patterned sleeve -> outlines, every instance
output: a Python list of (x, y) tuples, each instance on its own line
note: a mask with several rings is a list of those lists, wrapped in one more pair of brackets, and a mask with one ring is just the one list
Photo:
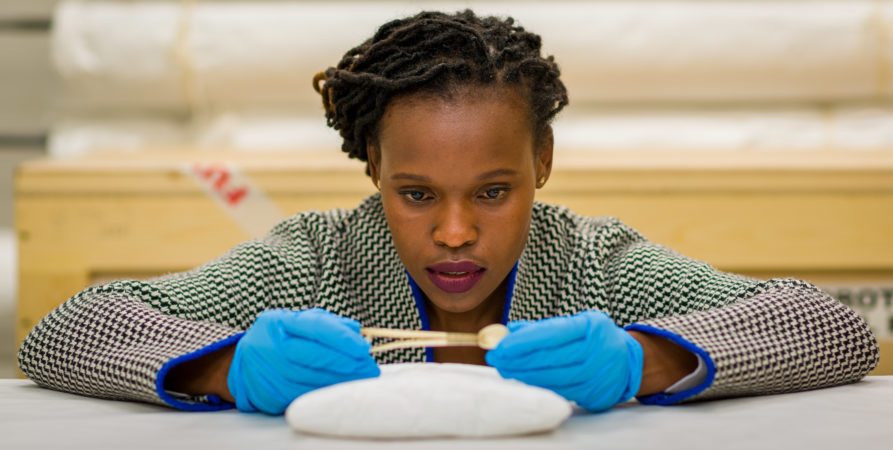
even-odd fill
[(763, 281), (719, 271), (705, 263), (688, 258), (662, 246), (650, 242), (627, 226), (614, 221), (598, 246), (604, 266), (606, 293), (612, 316), (620, 323), (633, 323), (626, 328), (664, 336), (700, 355), (707, 363), (707, 379), (697, 387), (675, 394), (659, 394), (639, 399), (646, 403), (666, 404), (689, 400), (798, 391), (854, 382), (866, 375), (878, 364), (878, 345), (866, 322), (852, 310), (809, 283), (791, 279), (776, 279)]
[(316, 288), (318, 258), (306, 225), (306, 217), (297, 216), (280, 224), (264, 239), (247, 242), (237, 246), (222, 256), (189, 272), (173, 274), (146, 281), (123, 280), (86, 289), (65, 302), (45, 317), (29, 332), (18, 353), (19, 367), (28, 377), (44, 387), (102, 398), (136, 400), (169, 405), (185, 409), (216, 409), (228, 407), (212, 396), (188, 397), (165, 392), (163, 388), (163, 374), (173, 365), (236, 342), (241, 332), (251, 325), (256, 315), (268, 308), (305, 308), (313, 305)]

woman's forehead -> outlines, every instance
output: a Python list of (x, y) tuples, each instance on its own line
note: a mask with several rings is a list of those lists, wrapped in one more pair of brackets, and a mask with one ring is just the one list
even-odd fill
[(498, 161), (503, 165), (529, 158), (532, 153), (533, 132), (525, 105), (516, 95), (497, 95), (491, 93), (478, 96), (468, 95), (446, 99), (432, 96), (417, 96), (400, 100), (389, 106), (382, 120), (379, 137), (379, 145), (383, 166), (394, 165), (423, 167), (432, 164), (439, 164), (458, 169), (471, 165), (480, 165)]

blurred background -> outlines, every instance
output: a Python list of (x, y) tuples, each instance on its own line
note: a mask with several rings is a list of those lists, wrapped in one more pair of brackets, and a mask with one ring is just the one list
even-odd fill
[[(741, 161), (753, 168), (796, 170), (798, 164), (824, 172), (857, 165), (868, 173), (828, 184), (853, 193), (864, 179), (864, 191), (882, 195), (864, 206), (872, 214), (862, 217), (874, 234), (854, 237), (877, 253), (891, 247), (890, 181), (886, 181), (893, 142), (893, 0), (756, 0), (400, 2), (360, 1), (98, 1), (0, 0), (0, 358), (0, 377), (14, 376), (15, 327), (26, 328), (35, 320), (16, 316), (18, 244), (35, 246), (35, 265), (58, 267), (76, 266), (71, 252), (51, 252), (78, 240), (99, 252), (86, 235), (73, 232), (57, 242), (41, 238), (40, 227), (55, 224), (62, 230), (97, 228), (61, 212), (75, 195), (70, 186), (93, 185), (90, 200), (139, 191), (133, 176), (106, 180), (103, 175), (74, 179), (71, 171), (100, 166), (108, 161), (152, 161), (193, 160), (195, 155), (227, 154), (244, 161), (254, 157), (303, 161), (302, 174), (340, 154), (338, 135), (326, 127), (318, 97), (309, 86), (312, 75), (336, 63), (344, 52), (367, 38), (385, 21), (426, 9), (456, 10), (468, 6), (480, 13), (508, 15), (543, 37), (545, 53), (556, 55), (572, 102), (555, 124), (556, 151), (584, 159), (592, 155), (637, 154), (678, 165), (699, 165), (699, 154), (730, 170)], [(826, 276), (827, 284), (849, 289), (848, 302), (860, 302), (876, 333), (888, 337), (892, 332), (893, 267), (890, 258), (863, 256), (864, 264), (850, 264), (848, 281)], [(188, 268), (188, 263), (158, 263), (146, 270), (103, 263), (100, 271), (56, 290), (39, 290), (51, 277), (22, 277), (37, 285), (35, 292), (58, 304), (71, 287), (130, 272), (160, 272)], [(743, 268), (755, 275), (776, 273), (779, 266), (728, 263), (723, 268)], [(228, 174), (264, 191), (280, 185), (253, 180), (250, 171)], [(122, 202), (111, 209), (80, 210), (83, 217), (126, 211), (135, 203)], [(832, 270), (799, 263), (789, 267), (821, 276)], [(246, 234), (227, 238), (236, 242), (252, 235), (241, 216), (230, 216)], [(128, 225), (122, 222), (101, 230), (119, 239)], [(14, 214), (14, 170), (19, 171), (19, 215)], [(172, 169), (150, 183), (158, 184), (188, 173)], [(829, 237), (793, 230), (821, 247)], [(60, 201), (41, 210), (34, 203), (42, 194)], [(160, 202), (176, 202), (180, 187), (171, 187)], [(208, 244), (210, 256), (223, 252), (230, 244)], [(145, 247), (165, 245), (146, 237)], [(747, 183), (758, 184), (762, 178), (753, 175)], [(128, 250), (130, 259), (144, 257)]]

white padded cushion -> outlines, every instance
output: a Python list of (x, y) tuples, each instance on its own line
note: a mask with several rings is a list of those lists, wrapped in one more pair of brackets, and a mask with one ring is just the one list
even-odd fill
[(501, 436), (542, 432), (555, 429), (571, 415), (572, 407), (568, 401), (551, 391), (502, 378), (494, 368), (461, 364), (416, 363), (383, 365), (381, 377), (338, 384), (308, 393), (296, 399), (286, 411), (286, 420), (295, 429), (304, 433), (344, 437), (383, 438), (468, 437)]

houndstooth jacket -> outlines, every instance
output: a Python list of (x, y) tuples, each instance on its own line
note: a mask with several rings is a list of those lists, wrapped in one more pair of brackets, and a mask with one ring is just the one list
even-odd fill
[[(272, 308), (320, 308), (356, 319), (366, 326), (422, 330), (427, 320), (393, 244), (377, 193), (352, 210), (308, 211), (281, 222), (264, 238), (243, 243), (220, 257), (193, 270), (144, 281), (123, 280), (83, 290), (41, 320), (23, 342), (17, 358), (22, 372), (42, 386), (98, 397), (147, 401), (188, 409), (216, 409), (230, 407), (213, 396), (186, 397), (163, 390), (163, 377), (173, 365), (237, 341), (261, 311)], [(677, 394), (659, 394), (639, 400), (654, 403), (803, 390), (857, 381), (877, 365), (878, 344), (862, 318), (809, 283), (790, 279), (760, 280), (724, 273), (645, 239), (641, 234), (613, 218), (584, 218), (565, 208), (535, 203), (528, 242), (517, 264), (507, 319), (538, 319), (590, 310), (603, 310), (622, 326), (667, 337), (701, 356), (708, 368), (707, 379), (696, 387)], [(426, 361), (425, 349), (406, 349), (376, 354), (379, 363)]]

